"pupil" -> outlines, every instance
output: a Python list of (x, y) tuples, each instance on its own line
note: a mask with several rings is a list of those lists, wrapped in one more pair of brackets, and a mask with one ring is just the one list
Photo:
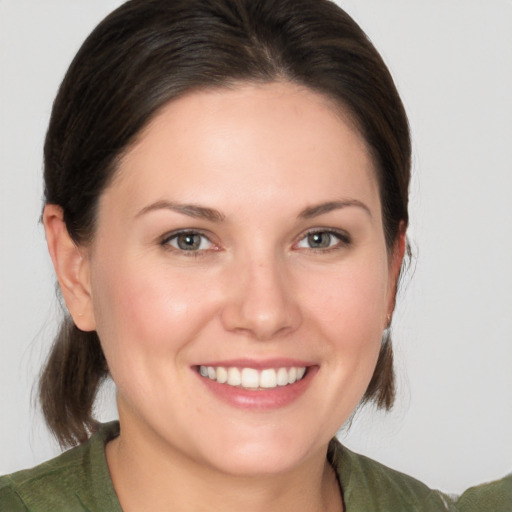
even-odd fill
[(178, 236), (177, 242), (180, 249), (185, 250), (191, 250), (198, 249), (200, 245), (200, 236), (195, 234), (183, 234)]
[(308, 235), (308, 239), (309, 245), (313, 248), (324, 248), (329, 247), (330, 243), (330, 235), (327, 233), (315, 233)]

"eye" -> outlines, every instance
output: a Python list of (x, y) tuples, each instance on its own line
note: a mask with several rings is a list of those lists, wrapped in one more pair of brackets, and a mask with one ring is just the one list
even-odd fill
[(214, 246), (212, 242), (203, 234), (193, 231), (183, 231), (171, 235), (167, 237), (162, 241), (162, 245), (171, 247), (180, 251), (194, 252), (212, 249)]
[(350, 244), (350, 238), (346, 233), (329, 230), (319, 230), (307, 233), (296, 245), (297, 248), (301, 248), (319, 250), (323, 250), (335, 248), (341, 246), (346, 246)]

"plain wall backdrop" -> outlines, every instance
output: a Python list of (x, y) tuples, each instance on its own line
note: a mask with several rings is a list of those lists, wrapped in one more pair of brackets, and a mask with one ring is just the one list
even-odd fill
[[(410, 236), (415, 254), (413, 277), (406, 277), (393, 323), (400, 399), (389, 415), (365, 409), (339, 436), (349, 447), (446, 491), (459, 492), (470, 485), (502, 476), (512, 468), (512, 0), (339, 0), (340, 4), (360, 23), (390, 66), (410, 117), (414, 149)], [(45, 428), (33, 399), (34, 384), (60, 316), (52, 269), (39, 220), (42, 204), (42, 145), (51, 105), (65, 70), (85, 37), (106, 14), (122, 2), (111, 0), (0, 0), (0, 474), (29, 467), (60, 452)], [(107, 386), (97, 409), (102, 420), (116, 417), (112, 388)]]

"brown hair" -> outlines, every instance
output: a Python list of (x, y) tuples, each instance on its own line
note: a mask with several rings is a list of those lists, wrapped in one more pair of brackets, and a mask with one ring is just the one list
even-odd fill
[[(352, 116), (372, 153), (377, 169), (387, 246), (391, 249), (399, 234), (400, 224), (408, 223), (408, 188), (410, 176), (410, 140), (406, 114), (387, 67), (362, 30), (344, 11), (328, 0), (130, 0), (110, 14), (89, 36), (70, 65), (54, 103), (44, 149), (45, 203), (61, 205), (68, 232), (76, 244), (88, 243), (94, 235), (98, 199), (115, 172), (119, 160), (143, 128), (168, 101), (194, 89), (225, 86), (243, 81), (263, 82), (285, 80), (302, 85), (333, 98)], [(83, 442), (96, 427), (92, 410), (98, 386), (109, 372), (96, 332), (80, 332), (69, 317), (63, 322), (40, 379), (40, 401), (49, 427), (63, 446)], [(385, 335), (375, 372), (362, 401), (375, 401), (379, 407), (391, 408), (394, 398), (393, 356), (390, 340)]]

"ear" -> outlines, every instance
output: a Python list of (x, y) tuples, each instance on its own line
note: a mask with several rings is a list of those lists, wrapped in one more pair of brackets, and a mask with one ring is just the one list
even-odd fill
[(59, 205), (47, 204), (44, 209), (42, 218), (45, 230), (48, 248), (57, 276), (60, 288), (69, 312), (78, 328), (83, 331), (93, 331), (96, 327), (93, 311), (90, 281), (90, 268), (87, 250), (78, 246), (71, 238), (67, 230), (63, 217), (63, 210)]
[(389, 275), (388, 302), (386, 326), (389, 326), (395, 307), (398, 282), (407, 245), (406, 236), (406, 227), (403, 221), (400, 223), (398, 236), (395, 241), (392, 252), (390, 256), (389, 267)]

